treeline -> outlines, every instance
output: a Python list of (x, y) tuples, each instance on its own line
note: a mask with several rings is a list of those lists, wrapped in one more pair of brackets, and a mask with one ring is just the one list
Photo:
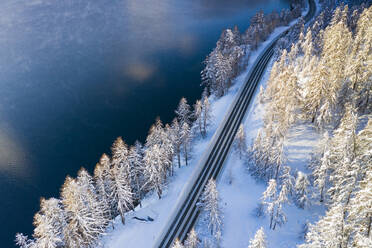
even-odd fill
[(60, 198), (41, 199), (39, 212), (34, 215), (34, 232), (31, 239), (22, 234), (16, 234), (16, 244), (23, 248), (41, 248), (64, 247), (78, 248), (95, 246), (99, 238), (106, 233), (106, 229), (115, 217), (120, 215), (122, 223), (125, 224), (125, 213), (134, 209), (142, 200), (148, 192), (156, 192), (161, 199), (163, 189), (169, 176), (173, 176), (174, 166), (188, 165), (192, 147), (192, 138), (198, 135), (205, 137), (209, 125), (212, 119), (208, 97), (204, 94), (201, 100), (197, 101), (192, 111), (186, 99), (182, 98), (176, 111), (177, 117), (169, 124), (163, 125), (159, 118), (150, 129), (144, 145), (139, 142), (130, 147), (120, 137), (116, 139), (111, 148), (111, 158), (104, 153), (96, 165), (92, 177), (84, 168), (80, 169), (76, 178), (67, 177), (61, 189)]
[[(297, 41), (290, 45), (289, 49), (282, 50), (277, 60), (273, 65), (266, 89), (261, 88), (260, 101), (265, 105), (264, 124), (249, 151), (247, 162), (250, 172), (258, 179), (268, 182), (268, 186), (262, 197), (262, 203), (257, 210), (260, 215), (264, 211), (270, 216), (270, 228), (274, 229), (287, 221), (283, 208), (284, 204), (291, 201), (301, 208), (305, 208), (312, 204), (324, 204), (329, 211), (315, 224), (305, 225), (305, 244), (298, 246), (303, 248), (328, 247), (372, 247), (371, 227), (372, 223), (372, 125), (372, 49), (372, 30), (370, 26), (372, 18), (372, 8), (364, 5), (350, 7), (341, 5), (333, 11), (327, 9), (317, 17), (313, 24), (296, 37)], [(291, 127), (300, 123), (314, 126), (323, 137), (308, 168), (312, 172), (308, 174), (300, 171), (292, 172), (286, 164), (286, 141)]]
[(206, 68), (201, 72), (202, 84), (207, 88), (209, 93), (218, 96), (223, 96), (231, 85), (233, 78), (247, 65), (243, 63), (248, 61), (249, 56), (252, 51), (256, 50), (259, 44), (267, 39), (270, 34), (276, 27), (288, 25), (290, 21), (301, 16), (301, 10), (304, 5), (304, 1), (292, 1), (292, 10), (284, 9), (279, 13), (275, 11), (267, 15), (264, 15), (263, 10), (255, 14), (250, 21), (250, 25), (244, 33), (240, 33), (236, 25), (233, 30), (227, 29), (222, 32), (221, 36), (217, 42), (216, 46), (213, 50), (207, 57), (204, 62)]

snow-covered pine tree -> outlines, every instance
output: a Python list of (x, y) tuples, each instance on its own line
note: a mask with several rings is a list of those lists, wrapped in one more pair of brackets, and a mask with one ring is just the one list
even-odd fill
[(246, 138), (244, 129), (244, 125), (242, 123), (239, 127), (234, 140), (235, 146), (239, 154), (239, 158), (241, 159), (244, 152), (246, 151), (247, 147), (246, 142)]
[(218, 234), (221, 230), (222, 221), (221, 212), (219, 204), (219, 193), (218, 193), (215, 181), (212, 179), (210, 179), (205, 187), (204, 191), (202, 195), (201, 200), (203, 207), (203, 211), (205, 211), (208, 217), (209, 223), (208, 222), (208, 227), (210, 230), (212, 235), (214, 235)]
[(35, 247), (35, 243), (34, 240), (28, 238), (28, 236), (21, 233), (16, 233), (15, 238), (15, 244), (21, 248), (33, 248)]
[(203, 110), (202, 108), (202, 104), (200, 100), (197, 100), (195, 104), (194, 105), (194, 110), (192, 116), (196, 122), (197, 125), (201, 136), (204, 136), (203, 129), (203, 125), (202, 114)]
[(356, 160), (356, 129), (358, 122), (358, 118), (356, 110), (353, 106), (347, 105), (345, 113), (338, 128), (334, 132), (334, 137), (332, 137), (330, 158), (331, 162), (332, 173), (330, 177), (330, 181), (332, 185), (328, 191), (333, 202), (344, 203), (348, 204), (350, 197), (360, 175), (360, 167)]
[(174, 241), (174, 242), (172, 246), (172, 248), (184, 248), (184, 247), (178, 238)]
[(294, 178), (291, 174), (291, 170), (289, 166), (283, 166), (282, 173), (280, 177), (280, 179), (281, 185), (285, 186), (288, 193), (291, 197), (294, 190), (295, 179)]
[(145, 187), (150, 190), (156, 190), (157, 194), (160, 200), (162, 194), (162, 188), (166, 178), (166, 174), (167, 168), (171, 162), (166, 154), (163, 148), (156, 144), (147, 148), (145, 151), (144, 157), (145, 171)]
[(196, 232), (194, 228), (192, 228), (190, 232), (188, 234), (187, 238), (184, 243), (185, 243), (185, 248), (198, 248), (198, 247), (200, 243), (199, 239)]
[(297, 247), (301, 248), (312, 248), (323, 247), (346, 248), (342, 246), (343, 236), (344, 218), (343, 220), (344, 209), (341, 204), (336, 204), (327, 211), (326, 215), (319, 220), (315, 225), (309, 225), (309, 230), (306, 236), (306, 243)]
[(330, 139), (328, 133), (329, 132), (325, 132), (322, 139), (319, 144), (318, 150), (315, 155), (315, 156), (310, 164), (312, 171), (313, 185), (317, 188), (318, 192), (314, 192), (315, 197), (319, 196), (320, 202), (323, 202), (325, 199), (325, 194), (327, 191), (329, 175), (331, 167), (331, 162), (329, 157), (330, 155)]
[(310, 183), (307, 177), (307, 175), (300, 171), (298, 171), (295, 185), (296, 195), (296, 201), (297, 205), (301, 208), (305, 208), (309, 203), (309, 197), (308, 199), (309, 189), (308, 190)]
[(128, 159), (123, 157), (124, 160), (119, 163), (114, 163), (110, 171), (110, 175), (112, 182), (110, 190), (111, 195), (110, 196), (111, 201), (111, 205), (114, 209), (116, 213), (120, 215), (122, 223), (125, 224), (125, 213), (133, 208), (133, 194), (131, 189), (131, 185)]
[(104, 217), (103, 211), (99, 207), (99, 203), (96, 199), (94, 193), (90, 191), (91, 186), (82, 183), (90, 180), (85, 180), (85, 173), (80, 173), (80, 180), (75, 180), (68, 176), (61, 190), (61, 198), (66, 217), (67, 225), (65, 229), (64, 229), (65, 245), (72, 248), (88, 247), (96, 241), (99, 236), (105, 233), (107, 221)]
[(182, 143), (181, 128), (177, 119), (175, 118), (172, 122), (171, 129), (172, 127), (172, 133), (173, 139), (174, 151), (177, 156), (178, 164), (178, 165), (180, 169), (181, 163), (181, 149)]
[(203, 127), (202, 128), (204, 136), (205, 136), (207, 132), (207, 128), (211, 123), (212, 119), (211, 108), (208, 97), (204, 94), (203, 98), (202, 99), (202, 118), (203, 124), (202, 122)]
[(268, 186), (263, 194), (262, 198), (261, 198), (264, 205), (266, 205), (266, 211), (270, 216), (270, 229), (272, 228), (275, 211), (275, 201), (277, 198), (277, 186), (276, 181), (275, 179), (271, 179), (268, 184)]
[(266, 236), (264, 232), (263, 227), (259, 228), (261, 229), (258, 229), (253, 239), (250, 240), (248, 248), (266, 248), (267, 246)]
[(36, 241), (36, 247), (45, 248), (55, 248), (65, 246), (64, 239), (64, 230), (67, 224), (65, 214), (60, 200), (55, 198), (51, 198), (47, 200), (41, 197), (40, 208), (39, 212), (35, 214), (33, 223), (35, 227), (33, 235)]
[(344, 227), (347, 232), (347, 237), (348, 243), (346, 244), (355, 247), (367, 247), (358, 242), (363, 240), (363, 238), (369, 239), (369, 242), (372, 243), (372, 204), (372, 173), (371, 168), (366, 174), (364, 179), (360, 183), (355, 194), (351, 200), (348, 208), (347, 225)]
[(179, 121), (181, 127), (184, 123), (190, 124), (190, 119), (191, 113), (190, 106), (187, 102), (186, 98), (182, 97), (180, 101), (177, 109), (175, 112), (177, 116), (178, 121)]
[(103, 154), (100, 159), (100, 162), (96, 164), (96, 166), (94, 170), (94, 179), (97, 196), (99, 201), (100, 201), (105, 205), (107, 206), (107, 212), (106, 214), (109, 219), (114, 218), (113, 213), (111, 208), (110, 199), (110, 185), (112, 185), (112, 181), (110, 175), (110, 169), (111, 165), (110, 158), (105, 154)]
[(143, 161), (143, 149), (142, 144), (138, 141), (136, 141), (134, 145), (130, 148), (128, 156), (128, 161), (130, 165), (131, 179), (131, 186), (133, 194), (133, 200), (141, 205), (141, 201), (145, 193), (143, 188), (142, 188), (144, 184), (144, 175), (145, 167)]
[(190, 154), (191, 146), (190, 148), (191, 136), (191, 132), (189, 124), (186, 122), (185, 121), (181, 127), (180, 134), (182, 142), (182, 150), (184, 157), (186, 166), (187, 164), (188, 166), (188, 161)]

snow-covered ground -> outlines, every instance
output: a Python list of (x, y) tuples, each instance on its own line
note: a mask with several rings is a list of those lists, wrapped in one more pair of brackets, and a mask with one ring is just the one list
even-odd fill
[[(303, 230), (303, 224), (307, 221), (313, 223), (319, 216), (324, 214), (324, 209), (319, 206), (311, 206), (305, 210), (299, 208), (293, 204), (284, 206), (284, 211), (287, 217), (288, 222), (274, 231), (269, 229), (269, 221), (268, 217), (256, 217), (255, 210), (267, 186), (262, 182), (257, 182), (249, 173), (243, 159), (239, 159), (239, 155), (232, 150), (229, 155), (226, 162), (222, 173), (219, 179), (217, 188), (220, 194), (223, 217), (222, 237), (221, 244), (222, 247), (247, 247), (250, 239), (254, 237), (255, 232), (262, 226), (267, 237), (268, 243), (268, 247), (293, 247), (302, 242), (301, 233)], [(310, 127), (303, 125), (299, 125), (290, 130), (290, 134), (286, 145), (287, 163), (293, 171), (299, 170), (306, 173), (306, 165), (310, 158), (312, 150), (316, 144), (319, 137), (315, 130)], [(258, 102), (257, 91), (254, 100), (247, 112), (243, 123), (249, 146), (256, 136), (258, 129), (262, 126), (263, 106)], [(201, 219), (197, 225), (196, 230), (201, 239), (210, 236), (205, 223), (205, 220)], [(265, 84), (271, 71), (268, 68), (259, 85)]]
[[(110, 227), (107, 235), (102, 238), (100, 242), (100, 246), (114, 248), (126, 246), (139, 248), (144, 247), (151, 247), (164, 230), (165, 226), (176, 209), (175, 207), (182, 197), (182, 191), (186, 188), (196, 169), (199, 160), (208, 146), (213, 136), (226, 114), (230, 106), (244, 82), (251, 67), (251, 66), (262, 51), (270, 42), (288, 27), (277, 27), (266, 41), (260, 45), (258, 49), (250, 54), (248, 65), (246, 69), (236, 78), (234, 84), (229, 90), (228, 94), (216, 100), (213, 96), (210, 99), (212, 109), (213, 123), (210, 127), (206, 138), (203, 139), (199, 138), (193, 141), (193, 151), (192, 158), (188, 166), (183, 166), (179, 169), (175, 169), (175, 175), (171, 177), (165, 190), (162, 199), (158, 199), (155, 193), (147, 195), (142, 202), (142, 208), (139, 206), (133, 211), (126, 213), (126, 224), (122, 226), (119, 216), (114, 220), (114, 228)], [(155, 221), (141, 221), (132, 217), (145, 218), (149, 216)]]

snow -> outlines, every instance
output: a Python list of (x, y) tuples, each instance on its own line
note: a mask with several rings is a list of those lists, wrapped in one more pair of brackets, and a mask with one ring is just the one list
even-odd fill
[[(126, 213), (126, 224), (122, 226), (119, 215), (114, 221), (113, 225), (107, 230), (108, 234), (101, 239), (99, 246), (117, 248), (125, 246), (130, 247), (151, 247), (159, 238), (166, 228), (186, 196), (187, 189), (191, 187), (194, 178), (204, 164), (203, 159), (213, 144), (216, 138), (216, 134), (222, 127), (227, 118), (226, 112), (231, 110), (236, 98), (244, 83), (254, 62), (271, 41), (289, 27), (277, 27), (265, 42), (260, 45), (258, 49), (250, 54), (248, 66), (236, 79), (226, 95), (218, 99), (212, 96), (210, 98), (213, 120), (205, 139), (198, 138), (193, 141), (193, 151), (189, 166), (184, 166), (175, 169), (175, 175), (169, 179), (167, 186), (164, 190), (162, 199), (158, 199), (155, 192), (146, 196), (142, 203), (142, 207), (138, 206), (134, 211)], [(265, 189), (265, 185), (256, 183), (248, 174), (241, 160), (236, 156), (230, 153), (222, 175), (223, 180), (218, 186), (222, 199), (225, 218), (223, 230), (223, 246), (230, 247), (246, 247), (249, 241), (248, 237), (252, 238), (257, 230), (261, 225), (267, 224), (267, 220), (258, 220), (251, 215), (262, 193)], [(250, 107), (246, 116), (245, 127), (248, 140), (254, 137), (261, 122), (260, 118), (263, 107), (255, 102)], [(300, 230), (301, 222), (289, 222), (285, 225), (291, 228), (281, 229), (273, 235), (265, 229), (265, 233), (270, 237), (269, 241), (282, 240), (281, 235), (292, 237), (294, 231)], [(291, 206), (290, 212), (299, 215), (303, 218), (313, 213), (303, 214), (297, 207)], [(227, 176), (231, 172), (234, 179), (232, 185), (227, 185)], [(154, 221), (140, 221), (132, 217), (145, 218), (151, 217)], [(262, 82), (267, 79), (269, 73), (265, 73)]]

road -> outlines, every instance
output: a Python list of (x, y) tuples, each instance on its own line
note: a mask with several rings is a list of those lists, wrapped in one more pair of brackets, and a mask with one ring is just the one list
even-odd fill
[[(264, 50), (256, 60), (248, 76), (243, 88), (239, 92), (234, 104), (232, 108), (229, 112), (229, 116), (225, 118), (220, 129), (216, 131), (217, 138), (211, 143), (212, 149), (210, 149), (203, 167), (193, 184), (179, 210), (174, 217), (173, 221), (168, 225), (165, 231), (154, 247), (170, 247), (177, 236), (182, 241), (184, 241), (188, 233), (194, 225), (199, 213), (199, 209), (196, 204), (203, 191), (204, 187), (210, 178), (216, 179), (220, 172), (233, 142), (236, 133), (239, 126), (243, 119), (247, 109), (251, 102), (258, 83), (259, 83), (268, 63), (273, 55), (275, 45), (278, 40), (288, 32), (285, 31), (272, 41)], [(304, 18), (305, 22), (309, 22), (315, 14), (316, 8), (314, 0), (309, 0), (309, 10), (307, 14)]]

